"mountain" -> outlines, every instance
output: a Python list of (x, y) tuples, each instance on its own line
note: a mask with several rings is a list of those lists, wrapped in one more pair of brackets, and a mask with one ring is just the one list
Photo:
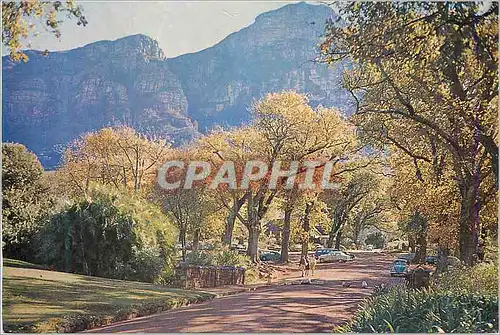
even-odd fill
[(183, 55), (172, 59), (166, 59), (157, 42), (144, 35), (129, 36), (113, 41), (100, 41), (73, 50), (49, 53), (46, 57), (37, 51), (28, 51), (29, 61), (25, 63), (14, 63), (7, 56), (2, 58), (3, 110), (3, 141), (23, 143), (38, 156), (45, 168), (54, 168), (59, 162), (62, 149), (72, 140), (81, 134), (108, 126), (129, 125), (146, 134), (167, 135), (176, 146), (188, 142), (215, 125), (238, 125), (250, 120), (249, 105), (267, 93), (289, 89), (307, 93), (311, 103), (346, 109), (348, 96), (339, 86), (339, 69), (313, 62), (317, 54), (317, 46), (327, 18), (334, 14), (326, 5), (290, 4), (258, 16), (253, 24), (230, 35), (212, 47), (195, 53)]
[(238, 125), (248, 120), (250, 116), (248, 110), (253, 100), (263, 97), (266, 93), (292, 89), (299, 92), (307, 93), (313, 105), (335, 106), (344, 108), (347, 104), (348, 97), (345, 91), (340, 88), (340, 75), (338, 67), (328, 69), (327, 65), (314, 62), (318, 55), (318, 45), (324, 29), (326, 19), (332, 17), (333, 13), (329, 7), (322, 5), (311, 5), (303, 2), (284, 6), (276, 10), (264, 13), (258, 16), (253, 24), (230, 35), (214, 46), (199, 52), (183, 55), (166, 61), (170, 68), (179, 78), (188, 102), (188, 115), (198, 122), (203, 131), (215, 124)]
[(102, 41), (69, 51), (52, 53), (43, 57), (40, 52), (28, 51), (29, 60), (26, 64), (13, 62), (7, 57), (3, 57), (3, 141), (21, 142), (36, 153), (45, 167), (52, 167), (58, 164), (61, 149), (69, 142), (80, 134), (105, 127), (126, 124), (134, 127), (143, 132), (167, 134), (179, 140), (197, 135), (196, 127), (187, 116), (187, 101), (177, 77), (169, 69), (162, 52), (157, 43), (146, 36), (136, 35), (113, 41)]

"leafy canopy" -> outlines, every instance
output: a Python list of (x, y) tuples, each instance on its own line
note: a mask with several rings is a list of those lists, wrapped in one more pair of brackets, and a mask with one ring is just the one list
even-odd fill
[[(63, 21), (60, 19), (60, 15), (65, 15), (67, 18), (76, 20), (78, 26), (84, 26), (88, 23), (83, 13), (82, 7), (77, 5), (73, 0), (61, 1), (46, 1), (32, 0), (28, 1), (2, 1), (2, 36), (3, 44), (9, 49), (11, 60), (27, 62), (29, 57), (22, 51), (24, 47), (22, 40), (28, 38), (30, 34), (37, 35), (36, 28), (36, 21), (57, 38), (61, 36), (60, 26)], [(28, 43), (27, 48), (31, 47)]]

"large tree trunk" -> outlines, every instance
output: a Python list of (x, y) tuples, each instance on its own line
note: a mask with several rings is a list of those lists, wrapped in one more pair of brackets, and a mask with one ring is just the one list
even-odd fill
[(416, 251), (416, 244), (415, 239), (412, 233), (408, 234), (408, 244), (409, 250), (411, 253), (415, 253)]
[(195, 229), (193, 233), (193, 240), (192, 247), (192, 251), (195, 252), (199, 250), (200, 235), (200, 231), (199, 229)]
[(309, 219), (310, 221), (310, 214), (312, 210), (314, 203), (309, 201), (306, 205), (304, 213), (303, 222), (302, 227), (303, 231), (302, 246), (301, 257), (303, 257), (307, 256), (309, 249), (309, 242), (310, 224)]
[(426, 232), (424, 232), (418, 237), (417, 244), (417, 248), (415, 257), (414, 262), (418, 264), (422, 264), (426, 262), (425, 261), (427, 246)]
[(329, 234), (329, 238), (327, 242), (327, 248), (332, 248), (335, 240), (335, 231), (332, 229)]
[(475, 250), (475, 245), (474, 236), (476, 220), (475, 196), (474, 187), (470, 184), (463, 188), (459, 221), (459, 240), (460, 260), (464, 262), (467, 265), (472, 265), (474, 260)]
[(231, 246), (232, 240), (232, 235), (234, 228), (236, 217), (236, 215), (234, 211), (234, 207), (232, 208), (226, 219), (226, 221), (225, 232), (223, 238), (223, 244), (230, 246)]
[(181, 242), (182, 258), (184, 262), (186, 259), (186, 232), (184, 228), (181, 228), (179, 238), (180, 244)]
[(334, 244), (337, 232), (337, 224), (335, 216), (334, 219), (332, 221), (332, 228), (330, 229), (329, 236), (327, 243), (327, 247), (330, 248), (332, 248)]
[(339, 230), (336, 235), (335, 242), (335, 249), (340, 249), (340, 245), (341, 241), (342, 232), (343, 231)]
[(258, 251), (258, 244), (260, 233), (260, 228), (258, 224), (253, 223), (249, 228), (249, 237), (248, 242), (247, 255), (250, 257), (251, 261), (255, 263), (259, 262)]
[(261, 229), (260, 228), (260, 223), (258, 213), (258, 202), (252, 195), (248, 199), (247, 213), (248, 217), (247, 227), (249, 232), (247, 254), (250, 258), (253, 263), (259, 263), (258, 247), (258, 243)]
[(233, 198), (233, 204), (226, 219), (225, 234), (224, 232), (223, 240), (223, 244), (230, 246), (231, 246), (232, 240), (232, 236), (237, 215), (242, 204), (239, 203), (245, 200), (238, 200), (237, 198)]
[(495, 178), (495, 185), (498, 186), (499, 167), (498, 160), (499, 162), (498, 155), (499, 149), (493, 137), (492, 136), (488, 136), (481, 132), (479, 132), (478, 135), (478, 139), (490, 156), (492, 169), (492, 172)]
[(332, 221), (332, 225), (331, 229), (329, 233), (329, 237), (327, 245), (328, 248), (332, 248), (334, 244), (336, 241), (337, 234), (338, 234), (343, 222), (342, 215), (340, 212), (335, 212)]
[(353, 242), (354, 240), (355, 247), (356, 249), (360, 249), (361, 246), (361, 242), (359, 241), (359, 237), (361, 233), (363, 225), (363, 223), (361, 222), (357, 222), (358, 225), (354, 227)]
[(449, 249), (445, 247), (438, 246), (437, 255), (436, 273), (438, 273), (446, 271), (448, 266), (448, 261)]
[(284, 219), (284, 223), (282, 233), (281, 250), (281, 254), (280, 258), (281, 262), (286, 263), (289, 261), (289, 245), (290, 235), (291, 221), (292, 209), (288, 205), (286, 209), (285, 207)]

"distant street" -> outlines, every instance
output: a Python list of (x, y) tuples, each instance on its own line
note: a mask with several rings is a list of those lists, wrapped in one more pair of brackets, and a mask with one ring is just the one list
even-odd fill
[[(334, 326), (344, 323), (352, 316), (360, 302), (369, 295), (373, 286), (400, 280), (389, 276), (389, 268), (394, 256), (372, 252), (356, 253), (357, 258), (351, 263), (340, 263), (318, 264), (313, 280), (314, 284), (272, 286), (254, 291), (230, 296), (154, 315), (139, 318), (92, 330), (91, 332), (160, 332), (164, 333), (183, 332), (330, 332)], [(287, 276), (292, 283), (301, 276), (294, 273)], [(360, 288), (363, 280), (369, 284), (369, 289)], [(351, 287), (342, 287), (343, 282), (351, 284)]]

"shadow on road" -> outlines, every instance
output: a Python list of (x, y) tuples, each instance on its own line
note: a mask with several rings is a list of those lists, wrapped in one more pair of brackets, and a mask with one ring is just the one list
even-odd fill
[[(371, 288), (381, 283), (391, 283), (400, 280), (389, 276), (389, 267), (393, 258), (391, 255), (372, 253), (368, 254), (360, 254), (354, 262), (322, 264), (317, 268), (311, 284), (305, 285), (288, 285), (272, 286), (255, 291), (226, 297), (164, 313), (131, 320), (95, 330), (95, 332), (261, 332), (330, 332), (334, 326), (344, 323), (351, 317), (361, 303), (371, 292)], [(366, 289), (361, 288), (361, 281), (367, 281), (370, 287)], [(342, 283), (349, 283), (351, 287), (344, 287)], [(291, 273), (291, 278), (296, 277), (298, 273)]]

